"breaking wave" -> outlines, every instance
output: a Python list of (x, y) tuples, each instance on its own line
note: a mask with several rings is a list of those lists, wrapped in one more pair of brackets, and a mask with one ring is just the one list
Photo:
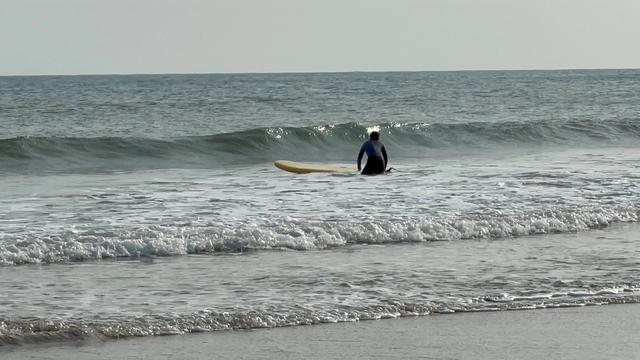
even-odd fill
[(289, 218), (274, 218), (259, 224), (251, 223), (230, 224), (211, 222), (204, 224), (152, 225), (146, 227), (69, 230), (57, 234), (31, 233), (22, 233), (18, 235), (5, 235), (0, 238), (0, 265), (10, 265), (82, 261), (121, 257), (134, 258), (145, 256), (176, 256), (188, 254), (205, 254), (228, 253), (261, 250), (318, 250), (358, 244), (395, 243), (507, 238), (530, 235), (574, 232), (605, 227), (613, 223), (624, 222), (637, 222), (640, 217), (640, 207), (627, 206), (610, 208), (556, 209), (528, 213), (517, 216), (481, 216), (465, 218), (411, 218), (385, 219), (354, 222), (350, 221), (319, 221)]

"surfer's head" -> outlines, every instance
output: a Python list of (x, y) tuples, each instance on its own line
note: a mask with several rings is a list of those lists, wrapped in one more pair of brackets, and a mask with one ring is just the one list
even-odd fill
[(379, 140), (380, 135), (379, 132), (375, 131), (372, 131), (369, 136), (370, 136), (371, 141), (372, 140)]

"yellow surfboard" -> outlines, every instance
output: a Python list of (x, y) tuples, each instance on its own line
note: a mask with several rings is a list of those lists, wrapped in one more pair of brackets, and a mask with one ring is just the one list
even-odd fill
[(302, 174), (307, 173), (319, 172), (336, 173), (355, 173), (357, 169), (348, 167), (329, 165), (306, 163), (301, 163), (293, 161), (285, 160), (278, 160), (273, 164), (278, 168), (290, 172)]

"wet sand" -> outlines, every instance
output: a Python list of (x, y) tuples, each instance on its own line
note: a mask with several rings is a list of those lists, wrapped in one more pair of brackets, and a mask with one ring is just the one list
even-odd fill
[(96, 340), (73, 343), (12, 346), (0, 349), (0, 358), (5, 359), (247, 359), (434, 359), (601, 359), (609, 358), (640, 359), (640, 304), (615, 305), (523, 311), (511, 311), (453, 314), (359, 322), (240, 331), (227, 331), (179, 336), (171, 336), (100, 341)]

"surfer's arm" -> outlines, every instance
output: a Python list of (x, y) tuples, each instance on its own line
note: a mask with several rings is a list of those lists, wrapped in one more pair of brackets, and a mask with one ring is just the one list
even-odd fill
[(385, 169), (386, 169), (388, 162), (388, 156), (385, 148), (384, 145), (383, 145), (381, 149), (382, 154), (384, 159), (384, 163)]
[(358, 155), (357, 162), (357, 166), (359, 172), (361, 169), (361, 161), (365, 151), (365, 145), (363, 145), (360, 150)]

